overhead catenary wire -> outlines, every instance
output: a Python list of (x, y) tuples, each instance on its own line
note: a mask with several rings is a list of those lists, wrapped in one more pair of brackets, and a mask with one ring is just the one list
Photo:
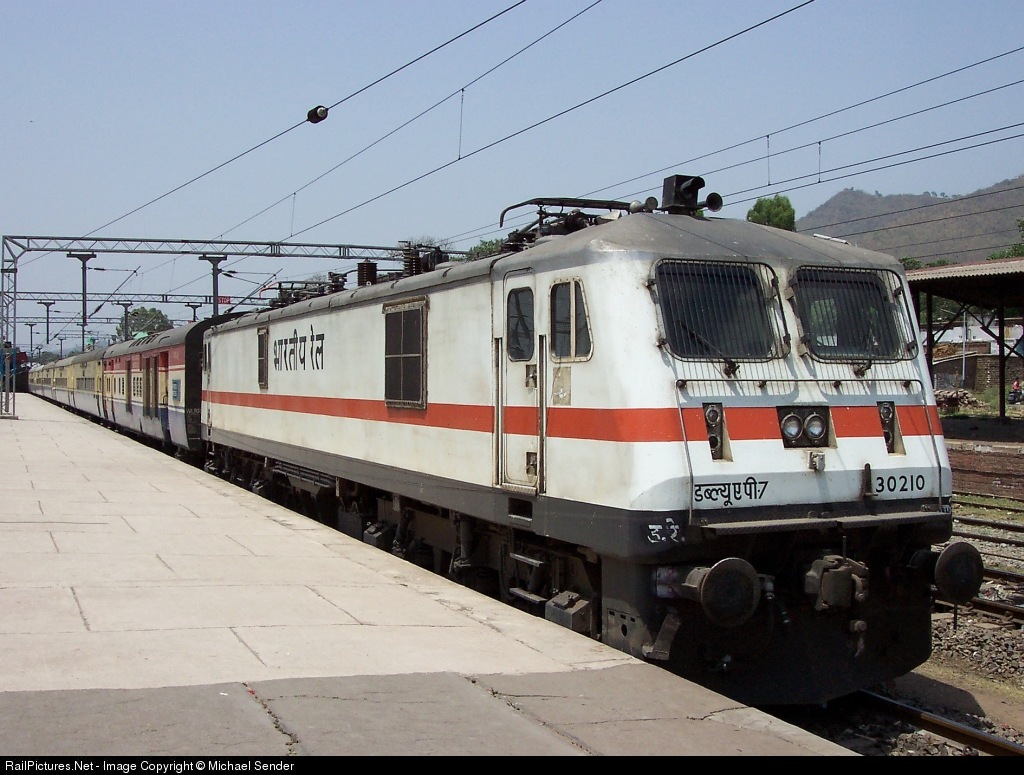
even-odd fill
[(409, 180), (296, 232), (294, 236), (310, 231), (422, 180), (450, 167), (581, 108), (657, 74), (772, 22), (811, 4), (816, 0), (805, 0), (799, 4), (716, 41), (675, 60), (540, 120), (427, 171)]
[[(1010, 192), (1024, 189), (1024, 186), (1013, 186), (1008, 188), (957, 197), (940, 202), (930, 203), (888, 212), (884, 215), (897, 215), (929, 208), (952, 204), (995, 195), (1006, 192)], [(880, 217), (876, 216), (862, 216), (841, 221), (818, 225), (814, 229), (826, 228), (853, 223), (860, 221)]]
[(136, 267), (135, 269), (131, 270), (128, 276), (112, 291), (108, 294), (106, 298), (97, 305), (93, 310), (90, 316), (98, 313), (101, 308), (107, 304), (114, 294), (118, 293), (125, 284), (129, 282), (132, 278), (137, 276), (139, 271), (140, 267)]
[[(947, 237), (931, 240), (925, 240), (888, 246), (884, 250), (893, 250), (902, 248), (917, 247), (945, 243), (949, 243), (961, 240), (1000, 235), (998, 234), (1018, 233), (1018, 229), (1012, 228), (1007, 228), (994, 231), (966, 234), (953, 237)], [(872, 217), (885, 217), (891, 214), (889, 212)]]
[[(255, 151), (282, 137), (309, 121), (305, 119), (187, 181), (110, 221), (90, 231), (83, 236), (90, 236), (126, 218), (204, 178)], [(342, 98), (328, 107), (332, 109), (375, 86), (420, 61), (524, 4), (527, 0), (518, 1), (413, 59)], [(22, 262), (27, 265), (43, 258), (50, 253), (44, 253)], [(164, 262), (150, 269), (158, 269), (169, 262)], [(601, 0), (597, 0), (583, 11), (588, 10)], [(191, 280), (186, 285), (198, 280)]]
[[(883, 126), (939, 109), (971, 99), (993, 93), (1002, 89), (1024, 84), (1024, 78), (1016, 81), (932, 106), (877, 122), (788, 148), (774, 153), (775, 158), (780, 156), (802, 150)], [(771, 156), (767, 153), (762, 155), (726, 166), (706, 171), (703, 175), (709, 175), (768, 160)], [(766, 188), (771, 187), (771, 183), (755, 188)], [(818, 174), (822, 172), (819, 165)], [(1001, 131), (997, 129), (988, 131)]]
[[(752, 137), (724, 147), (592, 190), (578, 195), (579, 198), (585, 198), (679, 168), (759, 141), (770, 135), (779, 135), (794, 129), (805, 126), (951, 76), (1023, 51), (1024, 45), (971, 63), (884, 93), (766, 133), (762, 132)], [(936, 109), (988, 94), (1023, 83), (1023, 79), (951, 100), (926, 108), (825, 138), (773, 154), (777, 156), (792, 150), (799, 150), (821, 142), (842, 137)], [(448, 238), (454, 242), (498, 233), (495, 223), (461, 232)], [(765, 159), (762, 155), (748, 161), (704, 173), (709, 174)], [(627, 194), (614, 195), (619, 199), (630, 198), (653, 190), (649, 188)], [(822, 172), (819, 166), (818, 175)]]
[[(961, 255), (966, 251), (948, 251), (948, 252), (925, 254), (910, 256), (916, 260), (922, 261), (926, 259), (942, 259), (947, 256), (952, 256)], [(983, 249), (989, 251), (997, 252), (1001, 250), (1005, 250), (1013, 246), (1014, 243), (1004, 243), (1002, 244), (977, 249)], [(882, 250), (878, 252), (891, 253), (889, 250)]]
[[(291, 198), (293, 199), (292, 225), (289, 237), (295, 236), (294, 227), (294, 197), (300, 192), (310, 187), (369, 150), (444, 104), (456, 96), (463, 96), (466, 90), (545, 39), (597, 6), (602, 0), (595, 1), (523, 47), (422, 111), (397, 126), (298, 188), (293, 192), (281, 198), (249, 217), (219, 234), (218, 239), (262, 215)], [(461, 135), (460, 137), (459, 155), (461, 158)]]
[[(821, 178), (821, 174), (835, 172), (937, 147), (1005, 130), (1024, 126), (1024, 121), (935, 143), (928, 144), (868, 159), (857, 161), (780, 181), (772, 185), (782, 185), (817, 176), (817, 180), (804, 184), (773, 190), (770, 195), (776, 195), (885, 169), (892, 168), (991, 145), (1024, 137), (1024, 133), (973, 144), (965, 147), (946, 150), (927, 155), (826, 178)], [(722, 197), (731, 197), (756, 192), (762, 192), (761, 194), (731, 201), (730, 204), (744, 204), (768, 195), (762, 191), (767, 186), (757, 186), (728, 193)], [(619, 198), (628, 198), (645, 193), (651, 189), (643, 189)], [(815, 226), (814, 230), (820, 230), (826, 226)], [(713, 170), (703, 174), (712, 174), (720, 170)], [(935, 206), (948, 203), (942, 202), (927, 206)], [(988, 192), (985, 196), (1000, 192)], [(879, 216), (864, 216), (866, 218)], [(915, 224), (900, 224), (902, 226)]]
[[(1024, 132), (1012, 136), (978, 143), (961, 148), (951, 149), (911, 159), (873, 167), (869, 169), (835, 176), (815, 182), (803, 184), (781, 189), (772, 193), (785, 193), (827, 182), (832, 182), (850, 177), (905, 165), (991, 145), (1024, 137)], [(933, 144), (857, 162), (839, 166), (825, 171), (826, 173), (855, 167), (887, 159), (955, 141), (951, 140), (943, 143)], [(759, 190), (758, 187), (729, 193), (723, 196), (733, 196)], [(733, 204), (742, 204), (756, 200), (759, 196), (753, 196), (731, 202)], [(780, 182), (785, 183), (794, 182), (814, 175), (801, 175)]]
[[(998, 132), (1024, 127), (1024, 121), (978, 132), (976, 132), (950, 139), (918, 146), (910, 149), (902, 150), (860, 161), (848, 163), (813, 173), (794, 176), (779, 183), (787, 183), (812, 177), (816, 174), (827, 173), (847, 169), (888, 159), (980, 137)], [(951, 149), (926, 156), (913, 159), (905, 163), (909, 163), (936, 157), (1019, 138), (1024, 136), (1022, 133), (1006, 137), (990, 140), (961, 148)], [(766, 186), (756, 186), (749, 188), (730, 192), (729, 196), (736, 196), (756, 191), (763, 190)], [(831, 178), (819, 182), (829, 182), (838, 178)], [(869, 171), (876, 171), (886, 167), (878, 167)], [(705, 174), (712, 174), (719, 170), (714, 170)], [(747, 199), (739, 202), (751, 201)]]
[[(908, 86), (888, 92), (884, 95), (867, 100), (862, 101), (854, 106), (849, 106), (838, 111), (832, 111), (824, 116), (830, 116), (847, 109), (880, 99), (883, 97), (898, 93), (913, 87)], [(860, 171), (854, 172), (847, 174), (832, 177), (828, 180), (822, 181), (827, 183), (830, 180), (837, 180), (843, 178), (852, 177), (867, 174), (876, 170), (864, 170)], [(910, 159), (901, 162), (898, 164), (887, 165), (887, 167), (879, 167), (875, 169), (882, 169), (899, 166), (902, 164), (914, 163), (918, 161), (922, 161), (924, 159)], [(825, 171), (830, 173), (838, 170), (847, 169), (858, 165), (855, 164), (853, 165), (845, 165), (845, 167), (836, 167), (831, 170)], [(788, 181), (775, 181), (776, 186), (789, 182), (804, 179), (800, 177), (792, 178)], [(924, 83), (928, 83), (944, 76), (934, 76), (924, 81), (920, 81), (917, 85)], [(974, 66), (979, 63), (975, 63), (975, 65), (969, 65), (965, 67), (958, 68), (949, 72), (952, 73), (960, 72), (970, 67)], [(791, 125), (791, 127), (786, 127), (788, 128), (800, 126), (811, 121), (810, 119), (799, 123)], [(1021, 47), (1010, 52), (1006, 52), (1003, 54), (998, 55), (1003, 56), (1024, 49), (1024, 47)], [(797, 188), (805, 188), (808, 186), (801, 185), (793, 188), (785, 189), (783, 190), (786, 191), (797, 190)], [(958, 152), (961, 150), (971, 150), (969, 149), (956, 149), (947, 152), (952, 153)], [(873, 161), (879, 160), (877, 159), (861, 162), (857, 164), (867, 164)], [(775, 151), (772, 155), (777, 156), (785, 151)], [(981, 60), (984, 62), (990, 61), (999, 57), (991, 57), (985, 60)], [(949, 201), (962, 201), (964, 197), (960, 197)], [(761, 133), (758, 137), (762, 139), (768, 135)], [(928, 206), (938, 206), (946, 203), (936, 203)], [(758, 189), (744, 189), (743, 192), (747, 192), (756, 190)], [(888, 123), (886, 122), (880, 122), (879, 124), (875, 124), (871, 126), (877, 126), (881, 123)], [(417, 180), (422, 179), (423, 175), (415, 179)], [(291, 229), (294, 231), (294, 221)], [(825, 227), (815, 227), (817, 230)], [(966, 217), (970, 214), (964, 214), (963, 218)], [(902, 153), (909, 153), (913, 151), (906, 151)], [(750, 201), (748, 198), (741, 201)], [(832, 137), (844, 136), (842, 135), (836, 135)], [(483, 149), (479, 149), (473, 153), (478, 152)], [(896, 119), (890, 119), (889, 121), (898, 120)], [(773, 149), (776, 144), (772, 143)], [(1004, 138), (1008, 140), (1015, 138)], [(786, 130), (778, 130), (778, 132), (784, 131)], [(892, 156), (897, 156), (900, 154), (895, 154)], [(917, 111), (917, 113), (924, 112), (922, 111)], [(294, 196), (290, 195), (293, 199), (294, 202)], [(850, 130), (854, 132), (859, 130)], [(933, 158), (931, 157), (922, 157), (925, 158)], [(996, 87), (999, 88), (1006, 88), (1005, 87)], [(975, 148), (979, 146), (971, 146)], [(443, 165), (447, 167), (451, 165)], [(1001, 141), (993, 141), (996, 142), (1003, 142)], [(886, 157), (878, 157), (881, 158), (888, 158)], [(933, 110), (934, 108), (928, 108)], [(843, 133), (844, 135), (849, 133)], [(556, 116), (562, 114), (557, 114)], [(309, 230), (307, 229), (303, 231)]]
[[(932, 82), (956, 73), (962, 72), (971, 68), (976, 67), (982, 64), (993, 61), (1000, 58), (1017, 52), (1024, 49), (1024, 47), (1018, 47), (1018, 48), (992, 56), (971, 64), (959, 67), (936, 76), (931, 77), (903, 87), (889, 91), (884, 94), (876, 96), (866, 100), (862, 100), (858, 102), (830, 112), (814, 118), (801, 121), (780, 129), (768, 134), (779, 134), (793, 128), (805, 125), (821, 118), (832, 116), (847, 110), (879, 100), (885, 97), (903, 92), (920, 85)], [(761, 134), (757, 136), (762, 138), (765, 134)], [(294, 225), (291, 230), (294, 234)], [(639, 178), (633, 178), (630, 180), (635, 180)], [(593, 6), (588, 6), (587, 10)], [(308, 228), (302, 231), (310, 230)], [(996, 88), (1006, 88), (1004, 87), (998, 87)], [(733, 148), (737, 146), (729, 146)], [(340, 103), (334, 103), (339, 105)], [(750, 142), (749, 140), (744, 142)], [(743, 145), (741, 143), (737, 145)], [(332, 170), (328, 170), (329, 173)], [(237, 228), (236, 226), (231, 228)]]
[[(976, 216), (978, 212), (968, 212), (940, 216), (936, 218), (910, 223), (902, 223), (896, 226), (879, 227), (874, 229), (867, 229), (856, 232), (844, 232), (844, 236), (856, 236), (890, 230), (896, 228), (902, 228), (921, 225), (926, 225), (932, 223), (960, 218)], [(990, 208), (984, 211), (987, 213), (1019, 208), (1024, 208), (1024, 204), (1018, 203), (1000, 207)], [(871, 217), (887, 216), (891, 213), (885, 213)], [(1001, 190), (993, 193), (1001, 193), (1005, 190)]]
[[(836, 176), (825, 179), (820, 178), (820, 172), (827, 173), (858, 166), (876, 161), (922, 150), (939, 145), (946, 144), (997, 131), (1002, 131), (1006, 126), (983, 133), (979, 133), (949, 140), (936, 144), (932, 144), (872, 159), (859, 161), (818, 172), (819, 179), (814, 182), (773, 191), (773, 195), (780, 194), (820, 184), (857, 176), (883, 169), (887, 169), (926, 160), (937, 157), (969, 150), (1024, 137), (1024, 133), (1018, 134), (1008, 137), (959, 148), (869, 169)], [(898, 214), (910, 210), (941, 206), (985, 196), (990, 196), (1009, 191), (1017, 190), (1022, 186), (1010, 187), (1010, 188), (953, 198), (943, 201), (878, 215), (864, 216), (846, 221), (814, 226), (812, 230), (817, 231), (831, 227), (891, 214)], [(918, 225), (919, 224), (900, 224), (861, 232), (843, 233), (848, 236), (854, 236), (859, 234)], [(621, 199), (627, 199), (646, 193), (650, 189), (645, 189), (617, 197)], [(493, 225), (475, 230), (474, 238), (480, 238), (482, 232), (485, 228), (493, 230), (485, 233), (500, 233), (493, 229)], [(729, 204), (741, 204), (754, 201), (761, 196), (754, 196), (732, 202)], [(1018, 204), (1008, 206), (1004, 208), (990, 208), (985, 212), (991, 212), (1023, 206)], [(759, 186), (751, 189), (724, 195), (729, 196), (761, 190)], [(964, 213), (933, 220), (941, 220), (953, 217), (967, 217), (978, 213)], [(803, 175), (780, 183), (793, 182), (814, 175)], [(448, 239), (454, 240), (465, 235), (461, 234)], [(1017, 125), (1007, 125), (1011, 127), (1024, 125), (1024, 123)], [(929, 223), (933, 221), (924, 221), (920, 223)], [(809, 231), (805, 229), (799, 231)]]
[[(82, 236), (88, 237), (164, 199), (278, 139), (309, 122), (308, 117), (300, 121), (185, 182), (112, 220), (90, 231)], [(327, 109), (332, 109), (390, 78), (422, 60), (527, 2), (527, 0), (519, 0), (511, 5), (453, 37), (369, 83), (330, 105)]]
[(775, 136), (840, 114), (881, 100), (994, 61), (1010, 55), (1024, 51), (1024, 45), (954, 69), (878, 95), (766, 133), (762, 132), (753, 137), (684, 161), (677, 162), (580, 195), (586, 197), (644, 179), (653, 175), (658, 175), (673, 169), (762, 140), (767, 136)]

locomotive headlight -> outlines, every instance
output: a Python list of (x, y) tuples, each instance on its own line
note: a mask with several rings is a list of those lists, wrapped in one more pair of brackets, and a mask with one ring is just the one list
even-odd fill
[(804, 423), (798, 415), (794, 414), (788, 414), (782, 421), (780, 425), (784, 439), (788, 441), (796, 441), (804, 431)]
[(704, 413), (706, 423), (711, 426), (716, 426), (720, 424), (722, 420), (722, 413), (721, 406), (717, 404), (710, 404), (705, 406)]
[(803, 431), (810, 440), (814, 442), (821, 441), (827, 432), (827, 425), (824, 417), (818, 414), (809, 414), (803, 422)]
[(829, 407), (822, 405), (800, 406), (777, 407), (782, 440), (786, 448), (795, 448), (823, 447), (829, 445), (829, 431), (830, 419)]

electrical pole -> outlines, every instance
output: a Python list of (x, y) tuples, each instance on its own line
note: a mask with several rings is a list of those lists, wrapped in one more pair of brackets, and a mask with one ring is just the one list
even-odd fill
[(87, 262), (96, 256), (95, 252), (75, 251), (69, 251), (67, 256), (81, 261), (82, 267), (82, 315), (81, 326), (82, 330), (81, 339), (81, 347), (83, 354), (86, 349), (86, 329), (88, 317), (87, 306)]
[(200, 256), (201, 260), (205, 260), (211, 263), (212, 269), (213, 312), (215, 318), (219, 313), (219, 295), (218, 280), (220, 272), (219, 268), (219, 264), (227, 259), (225, 255), (212, 255), (204, 254)]

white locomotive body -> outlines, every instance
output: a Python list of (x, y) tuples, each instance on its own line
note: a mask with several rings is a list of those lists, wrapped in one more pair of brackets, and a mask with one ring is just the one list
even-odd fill
[(702, 217), (672, 204), (609, 217), (587, 216), (579, 209), (552, 221), (543, 207), (577, 200), (537, 200), (539, 227), (512, 240), (510, 253), (470, 262), (451, 263), (237, 319), (209, 330), (205, 339), (204, 434), (216, 453), (209, 468), (276, 497), (309, 502), (309, 512), (359, 537), (638, 656), (658, 661), (718, 690), (757, 702), (817, 702), (904, 673), (929, 656), (931, 584), (963, 596), (981, 574), (979, 557), (961, 543), (940, 562), (930, 547), (951, 537), (951, 474), (906, 283), (895, 259), (842, 244), (748, 223)]

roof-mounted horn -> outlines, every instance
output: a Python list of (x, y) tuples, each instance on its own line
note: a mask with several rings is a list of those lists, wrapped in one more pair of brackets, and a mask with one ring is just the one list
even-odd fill
[(708, 194), (706, 200), (702, 202), (698, 201), (698, 193), (705, 185), (704, 178), (696, 176), (672, 175), (664, 179), (662, 203), (661, 210), (673, 214), (684, 214), (695, 215), (702, 209), (707, 209), (713, 212), (720, 210), (723, 204), (722, 196), (713, 192)]

